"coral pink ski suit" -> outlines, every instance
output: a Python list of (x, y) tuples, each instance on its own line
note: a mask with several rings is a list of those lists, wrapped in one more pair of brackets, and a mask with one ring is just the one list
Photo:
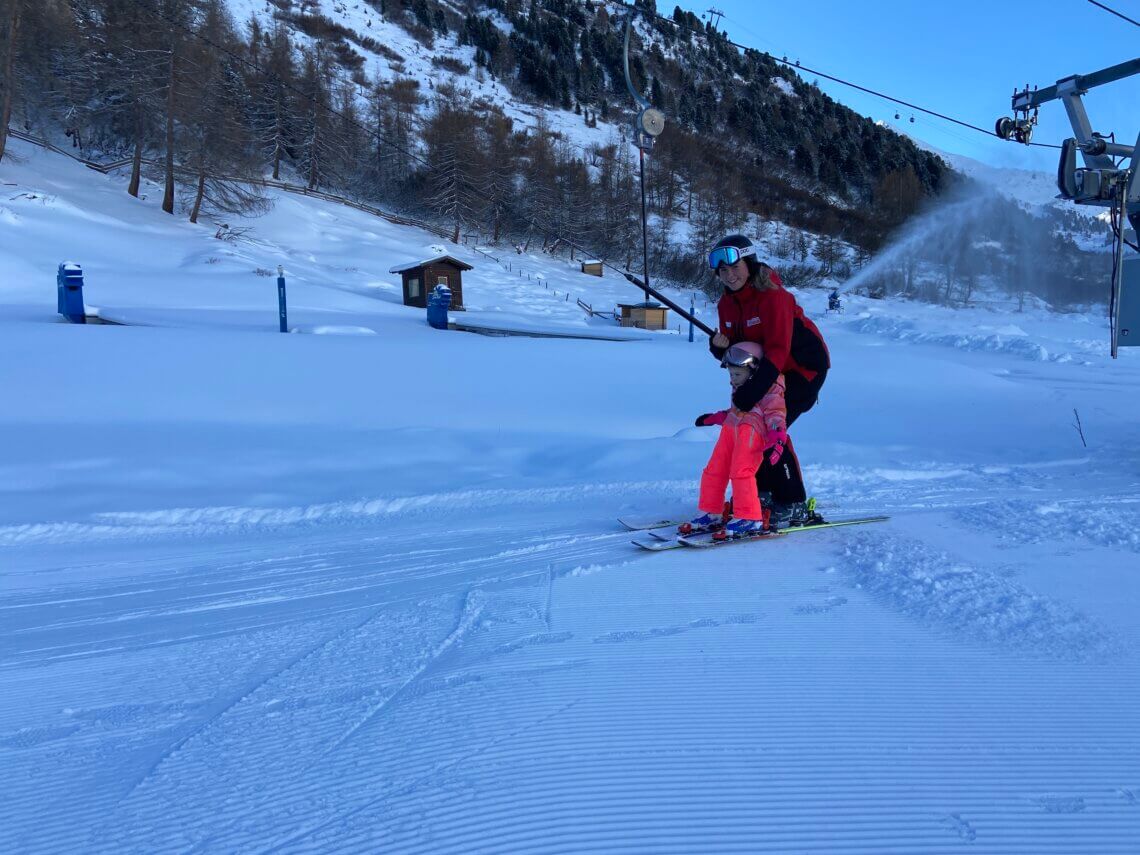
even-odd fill
[(727, 488), (732, 483), (733, 517), (751, 520), (761, 520), (763, 515), (755, 476), (764, 459), (764, 451), (773, 445), (777, 436), (786, 431), (785, 383), (783, 375), (779, 375), (752, 411), (742, 413), (734, 408), (717, 414), (704, 423), (715, 423), (723, 415), (721, 431), (709, 461), (702, 474), (698, 507), (703, 512), (718, 514), (723, 513)]

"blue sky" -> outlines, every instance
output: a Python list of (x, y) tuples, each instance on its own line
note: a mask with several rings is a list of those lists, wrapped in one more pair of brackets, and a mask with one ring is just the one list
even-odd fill
[[(658, 12), (669, 16), (676, 4), (699, 15), (712, 7), (725, 13), (719, 25), (733, 41), (773, 54), (954, 117), (991, 131), (997, 116), (1009, 114), (1011, 92), (1027, 83), (1043, 88), (1073, 74), (1087, 74), (1140, 56), (1140, 29), (1083, 0), (958, 0), (952, 3), (928, 3), (911, 0), (877, 0), (861, 3), (818, 0), (808, 3), (725, 0), (679, 3), (658, 0)], [(914, 124), (908, 122), (912, 111), (842, 85), (819, 79), (822, 90), (859, 113), (890, 122), (940, 149), (970, 156), (991, 164), (1053, 171), (1057, 161), (1056, 150), (1023, 147), (916, 112)], [(1140, 75), (1092, 90), (1084, 99), (1094, 130), (1116, 133), (1118, 141), (1133, 145), (1140, 130)], [(1056, 100), (1042, 107), (1034, 142), (1058, 143), (1073, 134), (1062, 104)], [(1104, 0), (1105, 4), (1140, 21), (1140, 0)]]

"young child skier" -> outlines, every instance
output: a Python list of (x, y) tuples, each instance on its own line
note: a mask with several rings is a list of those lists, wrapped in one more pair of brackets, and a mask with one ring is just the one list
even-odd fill
[[(787, 441), (786, 425), (785, 386), (783, 375), (778, 376), (751, 411), (741, 411), (735, 407), (704, 417), (703, 425), (721, 424), (721, 432), (708, 463), (702, 473), (698, 508), (702, 513), (691, 521), (680, 526), (679, 533), (685, 535), (715, 530), (714, 537), (732, 539), (759, 535), (768, 530), (767, 509), (762, 506), (757, 481), (757, 472), (765, 465), (774, 469), (779, 461)], [(747, 341), (733, 345), (726, 350), (721, 365), (728, 369), (731, 385), (734, 391), (742, 386), (760, 366), (763, 355), (761, 345)], [(732, 520), (726, 526), (724, 520), (726, 489), (732, 483)]]

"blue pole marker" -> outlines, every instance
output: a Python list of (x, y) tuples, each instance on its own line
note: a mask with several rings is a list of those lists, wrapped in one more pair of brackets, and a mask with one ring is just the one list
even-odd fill
[(277, 282), (278, 290), (279, 312), (279, 326), (282, 333), (288, 332), (286, 294), (286, 285), (282, 266), (279, 266)]
[(59, 265), (57, 275), (57, 292), (58, 312), (71, 323), (86, 324), (86, 317), (83, 296), (83, 273), (80, 265), (72, 262), (64, 262)]
[(690, 316), (689, 327), (688, 340), (691, 344), (694, 340), (694, 326), (692, 318), (695, 314), (695, 296), (691, 298), (691, 303), (689, 312)]

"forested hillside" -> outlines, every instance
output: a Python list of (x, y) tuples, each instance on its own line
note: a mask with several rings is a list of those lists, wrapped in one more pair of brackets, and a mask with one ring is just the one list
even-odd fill
[[(131, 158), (124, 189), (137, 196), (143, 174), (164, 182), (164, 210), (194, 220), (254, 212), (265, 205), (253, 180), (271, 177), (431, 220), (455, 238), (542, 244), (543, 248), (576, 246), (625, 267), (641, 254), (637, 157), (629, 132), (634, 106), (624, 82), (622, 36), (628, 6), (580, 0), (0, 0), (1, 107), (15, 130), (68, 143), (81, 155), (102, 160)], [(667, 115), (667, 128), (646, 160), (653, 272), (681, 282), (701, 282), (701, 250), (725, 231), (789, 227), (772, 248), (801, 268), (793, 279), (808, 282), (867, 258), (919, 210), (956, 184), (942, 159), (834, 101), (777, 58), (737, 47), (688, 11), (659, 15), (654, 0), (640, 0), (630, 73), (643, 94)]]

